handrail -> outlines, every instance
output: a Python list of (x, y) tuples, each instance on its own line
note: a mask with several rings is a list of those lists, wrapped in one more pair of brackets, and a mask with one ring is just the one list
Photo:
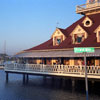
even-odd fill
[(76, 12), (77, 12), (90, 9), (100, 6), (100, 2), (99, 1), (95, 1), (97, 2), (83, 4), (82, 5), (78, 5), (76, 8)]
[[(83, 65), (78, 66), (80, 65), (75, 66), (77, 65), (70, 66), (72, 65), (51, 65), (37, 64), (20, 64), (16, 63), (14, 64), (6, 64), (4, 68), (5, 71), (10, 71), (8, 70), (13, 71), (13, 70), (18, 71), (23, 71), (38, 72), (55, 73), (69, 74), (73, 74), (84, 75), (85, 73), (85, 66)], [(87, 66), (87, 69), (88, 75), (100, 75), (100, 66)]]

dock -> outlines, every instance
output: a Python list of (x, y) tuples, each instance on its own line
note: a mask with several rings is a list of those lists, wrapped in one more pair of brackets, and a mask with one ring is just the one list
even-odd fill
[[(21, 64), (15, 63), (13, 64), (6, 64), (4, 68), (4, 70), (6, 73), (6, 78), (8, 81), (9, 77), (8, 79), (9, 73), (11, 73), (22, 74), (23, 76), (23, 80), (25, 80), (25, 78), (28, 78), (28, 75), (32, 75), (45, 76), (61, 77), (72, 78), (85, 79), (85, 66), (76, 66), (60, 65), (52, 65), (36, 64)], [(100, 67), (98, 66), (87, 66), (88, 78), (89, 79), (96, 80), (100, 80)]]

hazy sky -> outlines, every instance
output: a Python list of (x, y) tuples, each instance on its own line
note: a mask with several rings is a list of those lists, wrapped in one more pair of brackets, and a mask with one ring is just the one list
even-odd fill
[[(22, 50), (30, 48), (35, 46), (49, 39), (54, 31), (55, 31), (56, 27), (65, 28), (66, 28), (81, 17), (83, 17), (82, 16), (75, 13), (76, 7), (76, 5), (84, 4), (87, 1), (85, 0), (0, 0), (0, 53), (3, 53), (4, 51), (4, 43), (6, 40), (6, 49), (7, 53), (12, 55)], [(57, 25), (57, 22), (59, 22), (59, 25)]]

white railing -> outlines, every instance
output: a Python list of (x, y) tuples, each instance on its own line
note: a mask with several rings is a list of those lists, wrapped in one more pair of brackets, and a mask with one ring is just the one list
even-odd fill
[(76, 9), (77, 14), (78, 13), (83, 12), (89, 10), (97, 9), (99, 7), (100, 9), (100, 2), (98, 1), (99, 2), (88, 3), (81, 5), (77, 6)]
[[(34, 72), (47, 73), (58, 73), (61, 74), (59, 73), (64, 74), (73, 74), (84, 75), (85, 73), (85, 66), (84, 65), (82, 66), (75, 66), (61, 65), (50, 65), (36, 64), (20, 64), (16, 63), (14, 64), (6, 64), (4, 70), (7, 71), (23, 71), (21, 72), (25, 71), (28, 72), (26, 71), (30, 72)], [(88, 75), (95, 75), (99, 76), (100, 74), (100, 66), (87, 66), (87, 69)]]

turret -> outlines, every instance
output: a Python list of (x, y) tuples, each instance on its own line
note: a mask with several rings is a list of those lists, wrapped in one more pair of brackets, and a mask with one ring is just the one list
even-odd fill
[(86, 3), (86, 4), (81, 5), (77, 6), (76, 11), (77, 14), (90, 15), (91, 14), (100, 13), (100, 0), (87, 0)]

